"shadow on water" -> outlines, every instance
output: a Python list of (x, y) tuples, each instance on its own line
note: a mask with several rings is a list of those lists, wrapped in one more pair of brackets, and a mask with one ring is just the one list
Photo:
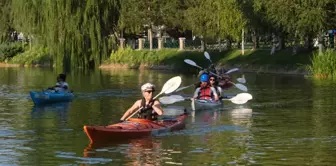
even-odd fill
[(46, 118), (47, 114), (49, 113), (56, 114), (59, 119), (65, 121), (67, 120), (67, 114), (68, 110), (71, 105), (71, 102), (61, 102), (63, 103), (59, 103), (44, 105), (34, 105), (32, 109), (31, 114), (32, 119), (37, 119)]

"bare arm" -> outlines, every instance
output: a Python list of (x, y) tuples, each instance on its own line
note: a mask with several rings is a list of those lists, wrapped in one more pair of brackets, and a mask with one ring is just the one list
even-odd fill
[(215, 89), (212, 87), (211, 86), (211, 90), (214, 96), (215, 101), (219, 100), (218, 94), (217, 94)]
[(161, 107), (160, 102), (156, 100), (153, 105), (152, 107), (155, 112), (159, 115), (163, 115), (163, 111)]
[(196, 99), (198, 96), (198, 94), (200, 90), (200, 88), (197, 88), (194, 93), (193, 98), (194, 99)]
[(139, 100), (135, 102), (132, 107), (127, 110), (124, 114), (120, 120), (124, 120), (133, 113), (140, 108), (140, 104), (141, 100)]

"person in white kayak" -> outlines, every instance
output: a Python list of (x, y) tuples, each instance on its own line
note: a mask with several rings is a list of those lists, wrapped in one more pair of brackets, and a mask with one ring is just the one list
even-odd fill
[(218, 83), (216, 79), (216, 76), (212, 75), (210, 75), (209, 79), (209, 83), (211, 87), (215, 88), (216, 91), (218, 95), (218, 96), (220, 100), (223, 96), (223, 90), (219, 85), (218, 87)]
[(211, 87), (210, 83), (209, 82), (209, 78), (208, 74), (202, 74), (200, 78), (201, 83), (200, 86), (195, 91), (192, 99), (210, 100), (218, 101), (219, 99), (219, 97), (215, 89), (216, 88)]
[(65, 82), (66, 80), (66, 75), (64, 74), (59, 74), (57, 78), (56, 86), (49, 88), (47, 89), (50, 90), (54, 90), (58, 92), (65, 92), (69, 91), (69, 86), (67, 82)]

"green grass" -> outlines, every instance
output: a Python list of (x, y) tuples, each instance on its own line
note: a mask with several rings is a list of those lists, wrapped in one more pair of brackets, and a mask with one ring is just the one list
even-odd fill
[(312, 72), (315, 77), (320, 78), (332, 78), (336, 77), (336, 53), (334, 50), (328, 49), (322, 54), (320, 56), (318, 52), (314, 53), (311, 66), (309, 66), (309, 70)]
[(261, 50), (245, 51), (245, 55), (241, 55), (241, 51), (239, 50), (234, 50), (227, 52), (226, 56), (222, 58), (218, 61), (220, 64), (239, 64), (260, 65), (275, 65), (279, 66), (294, 65), (292, 66), (299, 65), (310, 65), (311, 63), (310, 59), (312, 55), (312, 51), (306, 52), (302, 52), (295, 55), (292, 55), (292, 50), (284, 50), (276, 52), (274, 55), (270, 55), (270, 50)]
[[(141, 65), (174, 65), (174, 69), (177, 70), (188, 71), (196, 69), (190, 65), (186, 65), (183, 60), (186, 59), (190, 59), (196, 62), (200, 66), (207, 67), (210, 63), (204, 56), (203, 52), (193, 51), (179, 51), (176, 49), (165, 49), (157, 51), (141, 50), (133, 50), (129, 48), (125, 48), (127, 49), (117, 51), (112, 53), (110, 57), (104, 64), (127, 64), (135, 68)], [(241, 50), (233, 50), (221, 52), (209, 52), (210, 55), (213, 62), (219, 65), (224, 65), (228, 64), (231, 65), (238, 64), (260, 66), (264, 66), (269, 65), (281, 68), (282, 67), (299, 67), (311, 65), (312, 51), (301, 52), (296, 55), (292, 55), (292, 49), (277, 52), (273, 55), (270, 55), (270, 50), (265, 50), (245, 51), (245, 55), (241, 55)]]

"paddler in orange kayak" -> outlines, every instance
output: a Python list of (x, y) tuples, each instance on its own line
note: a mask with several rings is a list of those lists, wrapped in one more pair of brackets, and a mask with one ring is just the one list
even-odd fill
[(153, 94), (155, 90), (155, 85), (154, 85), (150, 83), (145, 83), (141, 88), (142, 93), (143, 97), (142, 99), (138, 100), (134, 103), (132, 107), (127, 110), (120, 120), (121, 122), (125, 120), (125, 119), (136, 111), (141, 108), (141, 109), (138, 114), (138, 118), (150, 120), (154, 121), (157, 120), (157, 116), (163, 114), (163, 110), (162, 109), (159, 101), (157, 100), (153, 100)]

